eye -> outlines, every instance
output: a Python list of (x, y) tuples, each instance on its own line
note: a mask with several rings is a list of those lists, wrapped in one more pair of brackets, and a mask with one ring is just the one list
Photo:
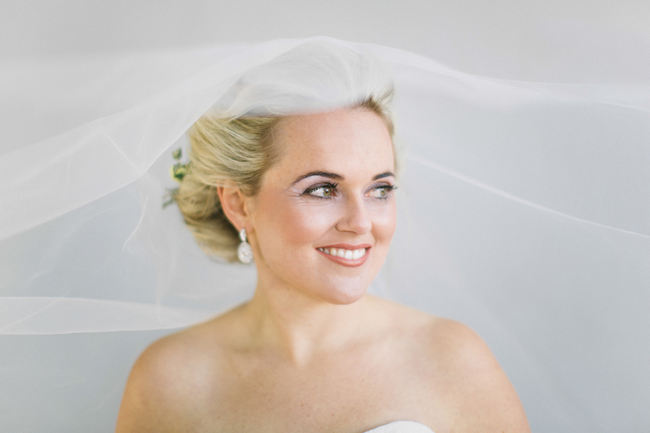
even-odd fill
[(370, 193), (371, 197), (379, 199), (386, 199), (391, 196), (391, 192), (397, 188), (396, 186), (387, 184), (383, 184), (385, 185), (379, 185), (373, 188)]
[(336, 193), (337, 184), (331, 183), (323, 184), (314, 186), (309, 188), (304, 191), (303, 195), (308, 195), (319, 198), (325, 199), (329, 199), (335, 197)]

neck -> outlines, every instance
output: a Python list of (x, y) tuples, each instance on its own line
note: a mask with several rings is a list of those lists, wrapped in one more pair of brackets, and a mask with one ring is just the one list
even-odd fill
[(251, 335), (255, 346), (276, 351), (285, 359), (297, 366), (305, 366), (320, 355), (334, 352), (343, 348), (360, 335), (361, 327), (365, 319), (366, 304), (371, 301), (371, 295), (365, 295), (351, 304), (335, 304), (286, 287), (271, 287), (258, 282), (254, 296), (244, 307), (249, 322)]

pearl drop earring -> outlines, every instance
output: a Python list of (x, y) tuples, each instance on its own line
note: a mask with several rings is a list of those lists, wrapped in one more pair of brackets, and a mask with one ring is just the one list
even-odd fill
[(253, 258), (252, 249), (250, 245), (247, 241), (247, 237), (245, 228), (243, 228), (239, 231), (239, 235), (241, 242), (238, 247), (237, 252), (240, 262), (247, 264), (251, 262)]

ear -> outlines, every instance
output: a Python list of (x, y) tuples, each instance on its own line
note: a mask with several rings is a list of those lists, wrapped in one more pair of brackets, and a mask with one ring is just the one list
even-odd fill
[(223, 186), (217, 186), (217, 193), (223, 210), (227, 218), (235, 227), (238, 230), (245, 228), (249, 229), (249, 220), (250, 216), (247, 197), (242, 192), (234, 183), (230, 183)]

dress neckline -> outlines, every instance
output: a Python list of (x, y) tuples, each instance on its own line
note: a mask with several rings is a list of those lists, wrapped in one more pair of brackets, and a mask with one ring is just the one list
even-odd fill
[(397, 420), (373, 428), (362, 433), (434, 433), (429, 427), (419, 422), (410, 420)]

